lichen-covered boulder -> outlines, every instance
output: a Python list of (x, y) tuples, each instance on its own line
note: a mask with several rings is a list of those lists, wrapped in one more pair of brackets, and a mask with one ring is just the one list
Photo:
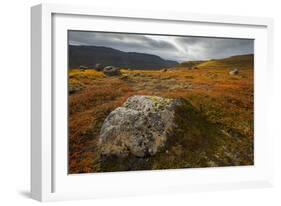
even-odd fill
[(132, 155), (139, 157), (151, 156), (156, 154), (160, 149), (164, 147), (168, 137), (172, 131), (174, 126), (175, 107), (182, 103), (178, 100), (174, 100), (155, 96), (133, 96), (128, 98), (126, 102), (120, 107), (111, 112), (105, 120), (100, 131), (100, 141), (101, 153), (108, 156), (113, 155), (121, 157)]

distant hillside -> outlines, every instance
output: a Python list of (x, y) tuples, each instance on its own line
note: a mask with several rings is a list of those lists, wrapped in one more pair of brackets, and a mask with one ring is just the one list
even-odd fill
[(111, 65), (115, 66), (128, 68), (133, 69), (159, 69), (176, 66), (179, 63), (175, 61), (165, 60), (158, 56), (149, 54), (132, 52), (125, 52), (118, 50), (110, 48), (105, 47), (89, 46), (77, 46), (69, 45), (69, 68), (76, 68), (81, 65), (90, 67), (94, 67), (97, 63), (101, 63), (105, 66)]
[(214, 68), (218, 69), (223, 68), (221, 69), (227, 68), (231, 69), (235, 68), (242, 69), (246, 69), (253, 68), (254, 64), (254, 55), (252, 54), (248, 54), (246, 55), (242, 55), (232, 56), (227, 58), (221, 59), (214, 59), (206, 61), (187, 61), (177, 65), (177, 67), (186, 67), (190, 68), (194, 67), (203, 68), (207, 68), (209, 69)]
[(222, 68), (222, 69), (226, 68), (231, 69), (235, 68), (240, 69), (253, 69), (254, 67), (254, 55), (252, 54), (249, 54), (245, 55), (239, 55), (226, 58), (222, 59), (215, 59), (204, 62), (198, 65), (198, 68), (210, 68), (208, 69), (214, 68), (218, 69)]
[(177, 65), (177, 67), (187, 67), (191, 68), (196, 66), (202, 63), (207, 62), (205, 61), (185, 61), (187, 62), (183, 62)]

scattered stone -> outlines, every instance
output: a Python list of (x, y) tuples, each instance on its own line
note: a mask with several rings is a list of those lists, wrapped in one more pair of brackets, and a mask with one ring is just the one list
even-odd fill
[(162, 69), (162, 72), (167, 72), (167, 71), (166, 67), (165, 69)]
[(129, 79), (129, 75), (123, 75), (119, 78), (122, 80), (128, 80)]
[(78, 85), (69, 85), (68, 90), (68, 91), (70, 95), (80, 91), (82, 88), (82, 86)]
[(183, 87), (186, 89), (192, 89), (193, 87), (194, 86), (190, 83), (186, 85)]
[(175, 110), (176, 106), (181, 104), (181, 100), (175, 100), (154, 96), (137, 96), (137, 95), (128, 98), (124, 104), (113, 111), (108, 115), (103, 124), (100, 133), (100, 146), (102, 155), (108, 156), (112, 155), (120, 157), (125, 157), (131, 154), (138, 157), (143, 157), (155, 155), (159, 150), (165, 146), (165, 143), (175, 124), (174, 121)]
[(209, 78), (214, 79), (218, 77), (218, 75), (213, 73), (208, 73), (207, 75)]
[(213, 162), (215, 161), (209, 160), (211, 161), (207, 162), (208, 167), (217, 167), (218, 166), (217, 163)]
[(154, 88), (154, 89), (159, 91), (160, 90), (165, 90), (169, 89), (169, 87), (165, 85), (159, 84), (160, 85), (156, 85)]
[(103, 69), (103, 73), (108, 76), (117, 76), (121, 75), (120, 69), (117, 67), (112, 66), (108, 66)]
[(97, 63), (95, 66), (95, 69), (98, 71), (102, 71), (103, 69), (103, 65), (101, 63)]
[(228, 73), (231, 75), (238, 75), (239, 74), (239, 70), (237, 69), (233, 69), (235, 70), (232, 70)]
[(88, 67), (81, 65), (80, 64), (79, 69), (82, 71), (86, 71), (84, 70), (88, 69)]

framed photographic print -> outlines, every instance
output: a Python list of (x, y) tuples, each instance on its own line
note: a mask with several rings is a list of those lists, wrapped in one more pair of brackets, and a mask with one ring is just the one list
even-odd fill
[(197, 191), (272, 186), (272, 135), (267, 128), (267, 109), (270, 104), (270, 81), (272, 77), (272, 20), (267, 18), (241, 17), (190, 14), (172, 12), (168, 15), (160, 12), (132, 11), (47, 4), (32, 7), (32, 117), (31, 192), (33, 198), (42, 201), (103, 197), (141, 194)]

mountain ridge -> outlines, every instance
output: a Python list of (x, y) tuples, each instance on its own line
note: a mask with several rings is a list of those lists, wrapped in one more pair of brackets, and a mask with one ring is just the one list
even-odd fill
[(69, 45), (68, 49), (69, 55), (68, 66), (69, 64), (69, 69), (76, 68), (82, 65), (89, 67), (95, 67), (96, 64), (102, 64), (105, 66), (111, 65), (115, 66), (128, 68), (133, 69), (160, 69), (165, 68), (172, 67), (178, 64), (178, 62), (171, 60), (166, 60), (156, 55), (152, 54), (133, 52), (126, 52), (115, 49), (109, 47), (97, 46), (85, 46)]

